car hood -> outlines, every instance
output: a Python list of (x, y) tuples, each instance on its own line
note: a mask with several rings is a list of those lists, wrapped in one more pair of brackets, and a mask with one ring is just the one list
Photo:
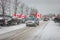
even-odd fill
[(26, 23), (31, 22), (36, 22), (32, 20), (28, 20), (27, 22), (26, 20)]

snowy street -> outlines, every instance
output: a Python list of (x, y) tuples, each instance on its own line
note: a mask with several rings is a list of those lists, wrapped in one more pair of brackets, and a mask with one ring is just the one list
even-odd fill
[[(60, 32), (60, 25), (57, 23), (52, 22), (54, 21), (50, 21), (48, 22), (41, 23), (44, 25), (40, 25), (36, 27), (29, 27), (31, 28), (28, 27), (26, 28), (27, 30), (23, 31), (22, 34), (19, 32), (17, 32), (19, 33), (7, 39), (4, 40), (60, 40), (60, 34), (59, 36)], [(29, 28), (30, 29), (28, 29), (28, 28)]]
[(60, 40), (60, 0), (0, 0), (0, 40)]
[(0, 39), (3, 39), (11, 36), (17, 33), (19, 31), (17, 30), (24, 28), (22, 29), (26, 28), (25, 24), (20, 24), (18, 25), (6, 27), (5, 25), (5, 27), (1, 27), (0, 32)]
[[(37, 28), (38, 32), (35, 31), (35, 35), (36, 34), (35, 36), (32, 32), (31, 36), (30, 34), (29, 32), (30, 37), (29, 35), (26, 39), (26, 37), (27, 34), (25, 34), (25, 39), (23, 38), (20, 39), (25, 40), (60, 40), (60, 34), (59, 36), (60, 32), (60, 28), (59, 24), (55, 23), (52, 21), (50, 21), (44, 29), (38, 29)], [(19, 37), (18, 40), (20, 40)]]
[[(24, 29), (17, 30), (19, 31), (14, 35), (8, 38), (2, 40), (34, 40), (36, 36), (37, 37), (40, 33), (45, 27), (48, 23), (50, 21), (47, 22), (41, 22), (39, 26), (35, 27), (27, 27)], [(17, 35), (17, 33), (18, 33), (18, 34)]]
[(56, 23), (55, 23), (52, 21), (50, 21), (50, 22), (45, 28), (42, 32), (40, 37), (39, 40), (60, 40), (60, 24)]
[(43, 29), (37, 37), (38, 38), (33, 39), (36, 40), (60, 40), (60, 34), (59, 36), (60, 32), (60, 25), (57, 23), (52, 22), (54, 21), (50, 21), (47, 26)]

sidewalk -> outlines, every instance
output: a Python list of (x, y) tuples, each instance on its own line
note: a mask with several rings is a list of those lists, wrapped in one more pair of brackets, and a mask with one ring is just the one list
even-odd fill
[(21, 29), (26, 27), (25, 24), (19, 24), (21, 25), (17, 25), (8, 27), (1, 27), (0, 32), (0, 39), (6, 38), (15, 34), (17, 30)]

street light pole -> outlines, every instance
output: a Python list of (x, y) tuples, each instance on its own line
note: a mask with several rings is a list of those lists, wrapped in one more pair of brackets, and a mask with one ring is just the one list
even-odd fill
[(17, 13), (17, 9), (18, 3), (17, 5), (17, 0), (15, 0), (15, 14)]

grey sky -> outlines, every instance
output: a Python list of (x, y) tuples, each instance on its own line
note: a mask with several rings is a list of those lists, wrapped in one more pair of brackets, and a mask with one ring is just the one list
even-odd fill
[(60, 0), (22, 0), (24, 3), (30, 7), (37, 8), (38, 9), (40, 13), (44, 14), (53, 13), (60, 13)]

